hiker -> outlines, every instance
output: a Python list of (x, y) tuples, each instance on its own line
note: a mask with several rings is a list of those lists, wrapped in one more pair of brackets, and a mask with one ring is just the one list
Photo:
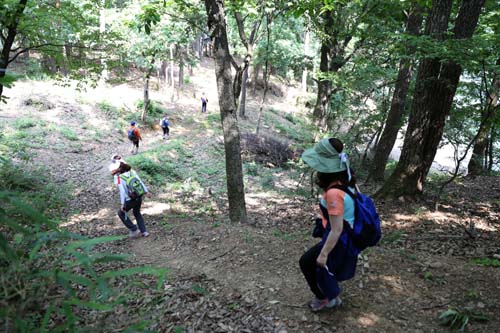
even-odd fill
[[(111, 172), (113, 176), (116, 176), (116, 184), (120, 192), (121, 207), (118, 211), (118, 216), (123, 223), (129, 230), (129, 238), (135, 238), (141, 236), (148, 238), (149, 234), (146, 229), (142, 215), (140, 211), (141, 208), (143, 195), (150, 197), (152, 196), (145, 185), (136, 173), (135, 171), (131, 170), (131, 166), (126, 163), (122, 162), (114, 162), (114, 164), (119, 163), (119, 166)], [(131, 209), (138, 225), (133, 224), (127, 213)]]
[(208, 98), (205, 95), (205, 93), (202, 93), (201, 101), (202, 103), (202, 113), (205, 113), (207, 109)]
[(139, 146), (139, 141), (143, 139), (142, 138), (139, 130), (136, 126), (136, 122), (131, 120), (130, 125), (130, 126), (128, 130), (128, 137), (129, 139), (133, 144), (131, 152), (132, 154), (136, 154), (138, 152)]
[(169, 137), (169, 124), (168, 115), (166, 114), (165, 113), (162, 119), (160, 119), (160, 125), (163, 131), (163, 139), (168, 139)]
[(316, 171), (316, 183), (324, 192), (324, 197), (320, 200), (321, 220), (323, 231), (322, 240), (303, 254), (299, 262), (301, 270), (309, 286), (315, 297), (309, 305), (312, 311), (318, 311), (328, 308), (333, 308), (343, 304), (340, 295), (340, 288), (338, 282), (350, 279), (354, 276), (359, 249), (354, 246), (352, 238), (347, 228), (352, 228), (354, 224), (355, 208), (354, 200), (342, 190), (330, 187), (340, 185), (348, 187), (352, 192), (356, 194), (356, 181), (353, 173), (349, 166), (347, 155), (343, 152), (343, 143), (337, 138), (327, 138), (321, 140), (312, 148), (306, 150), (302, 155), (302, 160)]

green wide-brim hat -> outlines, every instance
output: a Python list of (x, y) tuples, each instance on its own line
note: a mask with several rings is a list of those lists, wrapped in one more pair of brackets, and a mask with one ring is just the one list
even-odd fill
[(348, 166), (347, 160), (342, 158), (341, 154), (335, 150), (335, 149), (330, 143), (328, 138), (326, 138), (321, 140), (312, 148), (305, 150), (301, 156), (302, 160), (312, 168), (317, 171), (324, 173), (334, 173), (343, 171), (347, 170)]

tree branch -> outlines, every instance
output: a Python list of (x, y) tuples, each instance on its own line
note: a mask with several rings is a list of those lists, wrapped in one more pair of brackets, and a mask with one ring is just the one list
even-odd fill
[(245, 30), (244, 29), (244, 20), (242, 17), (240, 12), (236, 11), (234, 14), (236, 21), (239, 35), (242, 42), (246, 49), (250, 48), (249, 47), (249, 45)]
[(89, 47), (76, 44), (61, 44), (45, 43), (43, 44), (35, 45), (27, 47), (23, 49), (10, 58), (7, 63), (9, 64), (15, 60), (16, 58), (22, 54), (34, 49), (39, 49), (47, 46), (60, 47), (64, 47), (69, 46), (73, 48), (87, 49), (89, 50), (98, 51), (102, 51), (103, 49), (93, 47)]

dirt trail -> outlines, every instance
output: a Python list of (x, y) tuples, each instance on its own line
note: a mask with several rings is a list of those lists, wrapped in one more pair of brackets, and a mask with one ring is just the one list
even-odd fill
[[(252, 197), (249, 213), (254, 225), (234, 225), (220, 221), (220, 216), (207, 215), (203, 218), (188, 209), (196, 208), (196, 202), (217, 200), (206, 193), (194, 195), (194, 203), (183, 212), (176, 211), (169, 203), (177, 198), (178, 193), (167, 193), (149, 183), (155, 195), (145, 201), (143, 210), (150, 237), (113, 243), (112, 250), (133, 254), (133, 263), (170, 268), (169, 282), (190, 280), (204, 282), (211, 286), (211, 297), (224, 299), (231, 304), (248, 304), (263, 318), (268, 318), (272, 329), (266, 328), (261, 331), (318, 332), (438, 332), (444, 330), (436, 322), (436, 315), (448, 307), (468, 307), (492, 317), (488, 323), (470, 325), (470, 331), (493, 331), (500, 326), (499, 319), (492, 315), (499, 312), (500, 276), (498, 269), (469, 264), (472, 257), (500, 255), (498, 228), (498, 200), (492, 190), (479, 203), (467, 202), (466, 194), (481, 190), (481, 183), (493, 181), (488, 179), (457, 186), (452, 193), (454, 205), (449, 205), (444, 212), (431, 212), (419, 203), (379, 203), (386, 241), (379, 247), (373, 248), (361, 258), (356, 278), (343, 284), (344, 305), (338, 310), (313, 315), (305, 305), (312, 297), (298, 268), (298, 260), (303, 252), (315, 242), (309, 235), (311, 218), (316, 210), (315, 199), (284, 197), (271, 193)], [(86, 174), (84, 180), (77, 183), (69, 204), (63, 212), (69, 217), (67, 227), (91, 237), (126, 234), (127, 230), (115, 215), (119, 205), (119, 197), (107, 168), (112, 153), (120, 153), (127, 159), (131, 147), (122, 130), (113, 129), (113, 122), (93, 107), (78, 102), (78, 97), (59, 87), (47, 90), (46, 84), (18, 83), (12, 103), (2, 110), (2, 117), (30, 116), (71, 128), (82, 137), (81, 145), (59, 148), (55, 137), (47, 136), (48, 147), (39, 148), (33, 163), (48, 166), (52, 177), (61, 184), (75, 179), (75, 175)], [(164, 105), (173, 110), (172, 137), (186, 139), (194, 149), (208, 140), (217, 140), (217, 135), (206, 132), (193, 132), (190, 119), (198, 117), (198, 100), (187, 93), (173, 103), (163, 98)], [(209, 112), (214, 112), (216, 101), (215, 83), (208, 89), (201, 89), (206, 82), (215, 82), (211, 69), (203, 68), (199, 77), (193, 78), (195, 91), (205, 91), (209, 97)], [(159, 132), (144, 130), (140, 153), (164, 143)], [(128, 96), (121, 103), (130, 103), (139, 90), (110, 89), (102, 96)], [(87, 129), (81, 127), (82, 121), (110, 134), (96, 140), (84, 137)], [(22, 103), (32, 97), (51, 102), (52, 107), (41, 110)], [(468, 237), (463, 228), (473, 220), (480, 233), (478, 240)], [(201, 312), (191, 314), (193, 322), (208, 320)], [(194, 150), (195, 157), (201, 159), (207, 157)]]

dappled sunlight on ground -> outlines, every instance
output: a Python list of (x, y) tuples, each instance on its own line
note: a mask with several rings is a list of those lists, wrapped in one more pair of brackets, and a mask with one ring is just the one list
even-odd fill
[(114, 210), (108, 207), (104, 207), (97, 211), (98, 212), (81, 213), (73, 215), (67, 220), (68, 221), (63, 223), (60, 225), (66, 227), (71, 226), (86, 221), (93, 222), (91, 221), (109, 219), (110, 216), (116, 213), (116, 210)]
[(163, 215), (167, 210), (168, 212), (171, 208), (171, 204), (156, 201), (147, 201), (143, 206), (141, 210), (142, 213), (148, 215)]
[(380, 317), (373, 313), (368, 313), (360, 315), (357, 319), (357, 322), (361, 325), (368, 328), (374, 326), (379, 322), (380, 318)]

